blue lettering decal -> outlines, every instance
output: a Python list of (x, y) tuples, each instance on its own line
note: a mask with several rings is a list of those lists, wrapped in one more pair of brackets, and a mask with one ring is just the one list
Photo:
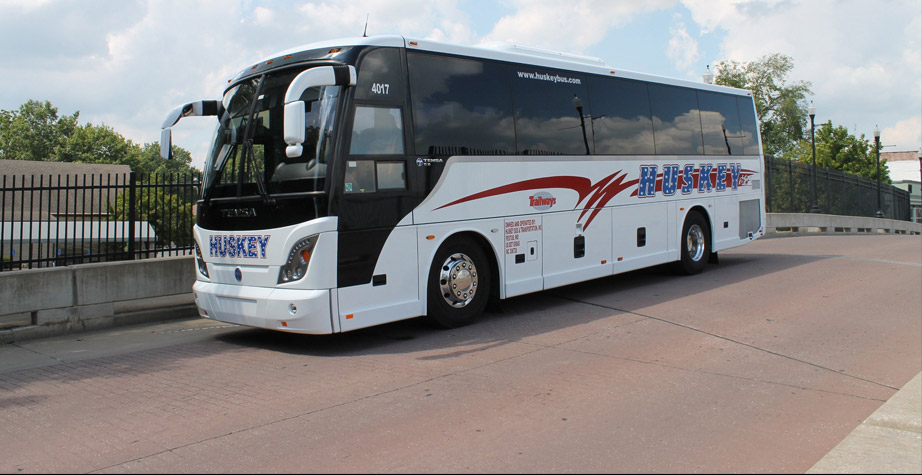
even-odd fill
[(244, 258), (248, 257), (247, 252), (247, 240), (246, 236), (241, 236), (237, 235), (236, 244), (237, 249), (236, 252), (237, 257)]
[(236, 236), (231, 235), (227, 237), (226, 245), (228, 258), (229, 257), (233, 258), (237, 257), (236, 252), (237, 247), (236, 246)]
[(270, 237), (268, 234), (264, 236), (257, 236), (257, 240), (260, 250), (260, 258), (265, 259), (266, 257), (266, 251), (268, 243)]
[(730, 164), (730, 169), (732, 180), (732, 186), (733, 191), (738, 189), (738, 183), (740, 175), (741, 169), (741, 164), (737, 163), (738, 164)]
[(227, 236), (219, 236), (218, 241), (219, 253), (221, 257), (226, 257), (227, 253)]
[(257, 258), (256, 243), (256, 236), (248, 236), (246, 242), (247, 240), (247, 247), (246, 245), (247, 250), (246, 255), (249, 258)]
[(209, 237), (209, 249), (211, 257), (215, 257), (219, 255), (219, 247), (220, 237), (213, 235)]
[(714, 166), (710, 164), (700, 164), (699, 169), (698, 192), (710, 192), (712, 189), (711, 172)]
[(727, 190), (726, 189), (727, 164), (717, 164), (717, 170), (716, 189), (718, 192)]
[(645, 197), (651, 197), (655, 196), (657, 169), (657, 165), (646, 165), (640, 167), (640, 178), (638, 188), (638, 196), (642, 198)]
[(663, 169), (663, 183), (662, 190), (664, 195), (671, 196), (676, 193), (679, 173), (679, 165), (666, 165)]
[(683, 172), (683, 184), (681, 190), (683, 194), (690, 194), (694, 185), (693, 173), (694, 171), (694, 165), (685, 165)]

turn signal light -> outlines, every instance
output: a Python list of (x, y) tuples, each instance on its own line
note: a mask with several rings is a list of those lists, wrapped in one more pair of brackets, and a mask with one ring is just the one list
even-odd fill
[(278, 279), (278, 284), (291, 282), (299, 280), (305, 276), (308, 267), (313, 249), (320, 235), (313, 235), (300, 240), (291, 248), (287, 262), (281, 267)]

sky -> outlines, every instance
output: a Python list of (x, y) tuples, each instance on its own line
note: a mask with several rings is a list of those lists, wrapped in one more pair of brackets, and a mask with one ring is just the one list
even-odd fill
[[(136, 143), (156, 142), (166, 114), (179, 104), (202, 99), (220, 99), (228, 80), (242, 69), (277, 52), (308, 43), (362, 35), (367, 23), (367, 35), (387, 34), (469, 45), (499, 41), (597, 57), (613, 68), (700, 81), (707, 66), (722, 61), (750, 62), (777, 52), (793, 58), (794, 66), (788, 81), (810, 81), (817, 125), (828, 120), (872, 141), (875, 125), (881, 130), (882, 152), (918, 150), (922, 143), (922, 0), (426, 0), (337, 0), (333, 1), (253, 0), (0, 0), (0, 110), (15, 110), (28, 100), (51, 101), (61, 116), (79, 111), (79, 123), (109, 126)], [(173, 129), (173, 143), (192, 152), (194, 166), (201, 168), (216, 123), (213, 118), (186, 118)]]

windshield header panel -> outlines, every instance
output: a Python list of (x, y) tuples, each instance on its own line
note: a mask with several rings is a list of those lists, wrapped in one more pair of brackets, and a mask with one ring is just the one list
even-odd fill
[(230, 82), (234, 84), (254, 76), (258, 76), (273, 70), (298, 66), (312, 66), (346, 64), (354, 64), (360, 48), (350, 47), (325, 47), (327, 48), (314, 49), (286, 54), (260, 62), (242, 71)]

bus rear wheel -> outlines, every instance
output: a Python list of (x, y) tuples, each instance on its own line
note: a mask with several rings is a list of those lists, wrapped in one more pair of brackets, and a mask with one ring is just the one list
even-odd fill
[(437, 252), (430, 268), (427, 290), (427, 316), (432, 323), (441, 328), (454, 328), (470, 324), (482, 313), (488, 301), (490, 290), (490, 267), (482, 248), (468, 239), (451, 239), (443, 244)]
[(698, 274), (703, 271), (709, 259), (711, 250), (709, 230), (706, 220), (702, 214), (693, 210), (686, 217), (682, 232), (680, 245), (681, 251), (681, 257), (680, 261), (676, 263), (676, 268), (680, 273), (688, 275)]

